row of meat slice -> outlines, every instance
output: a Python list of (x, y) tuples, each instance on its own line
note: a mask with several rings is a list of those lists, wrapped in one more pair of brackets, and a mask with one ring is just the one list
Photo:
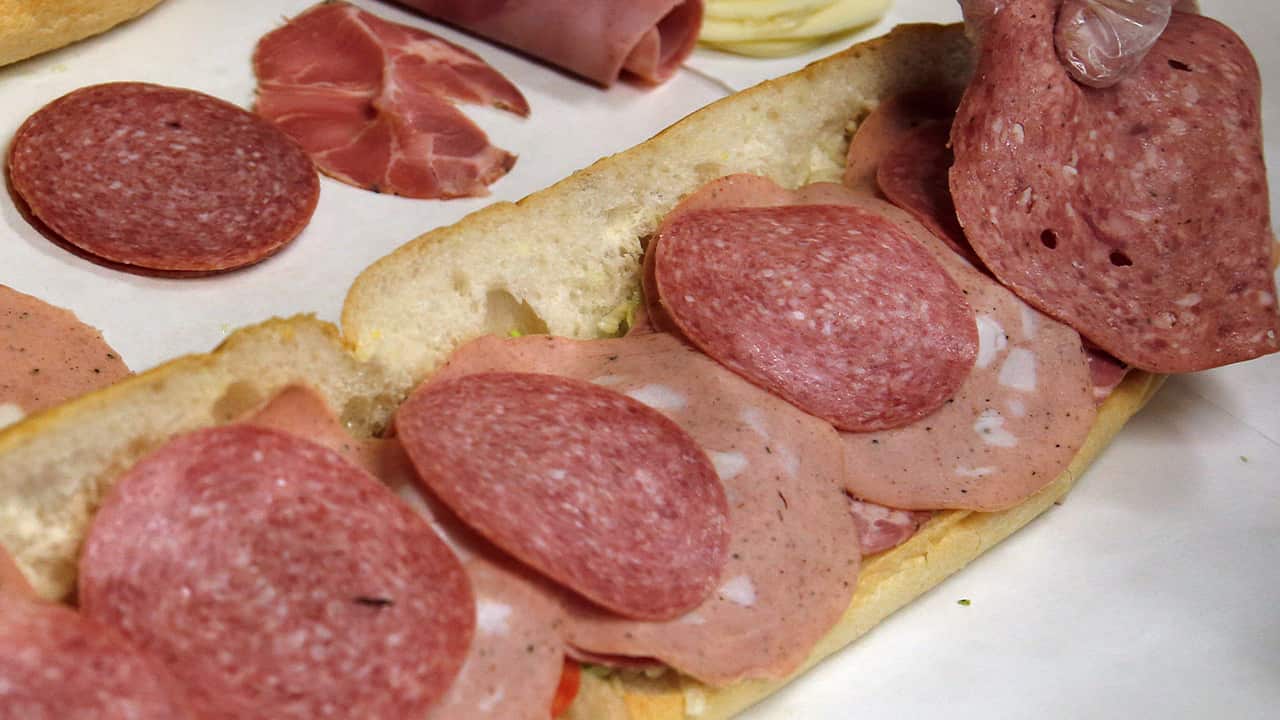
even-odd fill
[[(1090, 371), (1078, 334), (1032, 310), (948, 250), (911, 218), (865, 193), (852, 193), (838, 186), (813, 186), (792, 194), (754, 179), (731, 179), (713, 195), (735, 195), (726, 208), (700, 198), (698, 211), (673, 214), (671, 224), (705, 221), (712, 233), (745, 218), (744, 227), (768, 234), (751, 207), (794, 208), (768, 217), (784, 227), (828, 217), (834, 208), (850, 208), (888, 220), (930, 252), (964, 296), (977, 336), (972, 370), (942, 407), (918, 420), (862, 433), (847, 432), (832, 446), (861, 469), (881, 463), (879, 472), (837, 473), (834, 486), (842, 523), (853, 526), (847, 504), (849, 496), (874, 499), (881, 492), (899, 507), (971, 507), (993, 509), (1013, 504), (1055, 475), (1093, 419)], [(415, 498), (461, 554), (473, 584), (491, 596), (516, 600), (476, 606), (476, 625), (498, 639), (511, 631), (512, 608), (529, 608), (538, 618), (518, 631), (533, 632), (554, 659), (569, 645), (586, 657), (651, 657), (713, 683), (737, 678), (727, 658), (707, 657), (707, 644), (682, 642), (697, 628), (733, 620), (732, 604), (748, 608), (762, 601), (756, 574), (732, 574), (732, 553), (713, 596), (695, 610), (664, 622), (630, 620), (605, 612), (574, 593), (558, 587), (503, 559), (494, 547), (465, 530), (448, 510), (412, 484), (402, 484), (402, 497)], [(464, 348), (437, 381), (443, 384), (464, 382), (475, 373), (548, 367), (554, 374), (574, 376), (561, 365), (585, 372), (583, 379), (626, 388), (625, 381), (600, 372), (600, 363), (615, 364), (632, 349), (541, 338)], [(668, 385), (674, 373), (632, 391), (633, 397), (677, 416), (691, 404)], [(354, 448), (346, 441), (348, 452), (384, 474), (395, 466), (415, 484), (418, 476), (389, 440), (377, 450)], [(745, 387), (751, 386), (685, 345), (682, 338), (660, 333), (635, 334), (614, 344), (666, 343), (674, 357), (693, 358)], [(465, 670), (449, 693), (489, 693), (478, 699), (457, 697), (459, 707), (499, 707), (504, 689), (485, 682), (467, 683)], [(713, 451), (709, 457), (724, 485), (730, 509), (742, 495), (725, 476), (741, 477), (745, 460), (731, 452)], [(766, 508), (773, 499), (759, 483), (751, 483), (744, 507)], [(552, 688), (558, 664), (544, 661), (541, 686)], [(785, 651), (777, 654), (767, 638), (752, 638), (771, 651), (767, 659), (785, 664)], [(772, 433), (744, 416), (745, 426), (766, 440)], [(925, 457), (908, 457), (901, 446), (932, 448)], [(462, 667), (472, 665), (486, 645), (476, 642)], [(503, 595), (516, 577), (526, 596)], [(951, 465), (966, 453), (970, 461), (990, 464)], [(1050, 450), (1045, 442), (1060, 436), (1067, 441)], [(792, 500), (778, 493), (783, 510), (791, 510)], [(653, 280), (656, 286), (662, 270), (655, 260)], [(382, 598), (367, 597), (371, 604), (386, 608)], [(478, 558), (498, 558), (473, 567)], [(761, 380), (737, 368), (749, 381)], [(738, 524), (750, 536), (750, 525)], [(822, 422), (797, 412), (809, 422)]]
[[(347, 450), (348, 459), (336, 459), (301, 441), (293, 441), (292, 451), (349, 482), (363, 476), (348, 461), (363, 464), (417, 503), (460, 553), (472, 586), (484, 593), (471, 618), (483, 639), (464, 643), (435, 626), (452, 652), (440, 652), (438, 680), (409, 699), (385, 691), (378, 696), (385, 701), (444, 702), (444, 707), (514, 708), (502, 702), (508, 689), (492, 685), (492, 664), (509, 650), (513, 625), (527, 648), (543, 648), (544, 653), (505, 654), (506, 661), (537, 665), (518, 674), (536, 681), (523, 685), (539, 695), (554, 690), (561, 655), (570, 648), (589, 657), (653, 658), (703, 681), (719, 684), (750, 677), (786, 675), (844, 610), (857, 578), (859, 530), (868, 535), (894, 514), (866, 502), (873, 494), (844, 469), (851, 436), (865, 441), (867, 433), (846, 433), (844, 442), (833, 428), (733, 374), (674, 335), (663, 333), (636, 333), (621, 340), (584, 342), (539, 337), (518, 341), (481, 340), (466, 346), (403, 407), (397, 424), (417, 468), (406, 462), (395, 440), (370, 448), (353, 448), (339, 430), (313, 427), (317, 411), (293, 412), (297, 432)], [(263, 667), (246, 689), (235, 685), (245, 680), (210, 647), (171, 632), (179, 625), (163, 613), (151, 613), (131, 627), (130, 609), (173, 606), (160, 597), (130, 604), (129, 594), (111, 590), (110, 557), (96, 558), (94, 548), (109, 548), (129, 534), (162, 559), (155, 571), (171, 578), (185, 574), (175, 550), (192, 542), (179, 532), (131, 533), (139, 520), (126, 511), (112, 524), (116, 506), (131, 509), (124, 498), (131, 485), (142, 485), (136, 496), (159, 505), (132, 509), (142, 518), (164, 518), (164, 509), (182, 506), (145, 484), (149, 470), (192, 478), (186, 469), (202, 448), (218, 457), (203, 461), (232, 476), (252, 479), (265, 461), (277, 485), (262, 488), (268, 495), (234, 520), (249, 531), (271, 522), (272, 494), (287, 492), (295, 474), (284, 470), (294, 461), (267, 450), (285, 439), (240, 427), (187, 438), (196, 448), (176, 448), (135, 468), (99, 517), (85, 554), (82, 593), (86, 611), (123, 626), (142, 644), (176, 662), (193, 651), (204, 660), (185, 669), (211, 690), (196, 698), (205, 713), (244, 714), (247, 707), (218, 708), (236, 698), (252, 697), (254, 707), (270, 707), (279, 682), (295, 690), (304, 677), (279, 678)], [(933, 284), (953, 289), (949, 301), (963, 310), (942, 320), (944, 332), (972, 341), (960, 354), (982, 368), (1003, 348), (988, 348), (965, 300), (976, 282), (1000, 288), (968, 267), (907, 218), (894, 218), (893, 209), (836, 186), (814, 186), (792, 194), (757, 178), (729, 178), (692, 197), (659, 234), (659, 248), (671, 225), (711, 219), (713, 228), (728, 223), (730, 235), (745, 206), (789, 209), (771, 224), (747, 223), (768, 242), (773, 231), (806, 233), (834, 210), (855, 209), (841, 216), (874, 238), (883, 237), (916, 253), (885, 257), (877, 245), (866, 251), (876, 260), (842, 272), (902, 271), (893, 261), (909, 262), (912, 275), (926, 283), (934, 270)], [(669, 507), (675, 495), (681, 512), (668, 518), (673, 524), (655, 537), (632, 538), (610, 545), (621, 524), (585, 525), (628, 506), (627, 498), (607, 492), (595, 501), (579, 492), (611, 468), (639, 483), (633, 495), (655, 494), (663, 501), (629, 507), (625, 520)], [(621, 576), (586, 577), (559, 572), (567, 558), (569, 568), (588, 566), (593, 557), (610, 557), (606, 572), (669, 566), (672, 557), (695, 559), (674, 579), (661, 575), (622, 594), (609, 595)], [(670, 415), (709, 454), (690, 457), (678, 434), (660, 433), (648, 444), (634, 436), (664, 427), (642, 417), (649, 407)], [(460, 467), (479, 460), (471, 486), (499, 477), (504, 483), (468, 505), (470, 487), (457, 486), (448, 468), (436, 466), (437, 460)], [(216, 597), (214, 590), (241, 582), (231, 596), (261, 597), (262, 578), (222, 572), (198, 596)], [(712, 467), (720, 500), (689, 488), (653, 486), (655, 479), (705, 477)], [(376, 608), (379, 618), (399, 602), (391, 593), (348, 591), (359, 612)], [(259, 567), (256, 557), (240, 556), (185, 571), (187, 577), (207, 583), (210, 568)], [(265, 583), (269, 602), (298, 591), (300, 584), (288, 575)], [(491, 540), (574, 589), (561, 588), (505, 558)], [(224, 601), (212, 613), (229, 613), (232, 628), (263, 612)], [(276, 617), (282, 625), (251, 634), (253, 639), (287, 637), (293, 614), (285, 610)], [(662, 540), (699, 528), (704, 535), (691, 548), (663, 547)], [(652, 457), (627, 455), (635, 448), (661, 448), (669, 459), (645, 470)], [(687, 599), (665, 602), (663, 594), (687, 579), (695, 582)], [(1087, 382), (1078, 338), (1068, 332), (1065, 342)], [(312, 701), (277, 708), (277, 714), (317, 712)], [(305, 625), (299, 647), (284, 650), (272, 662), (301, 649), (316, 629)], [(197, 505), (201, 523), (207, 507), (226, 509), (226, 497)], [(307, 672), (335, 693), (342, 687), (324, 673)], [(317, 519), (301, 521), (287, 512), (278, 523), (306, 528)], [(359, 706), (360, 696), (330, 698), (331, 706)], [(840, 327), (837, 336), (856, 344), (867, 340)], [(693, 472), (669, 472), (670, 461), (693, 465)], [(324, 713), (324, 692), (304, 692)], [(918, 319), (891, 311), (883, 314), (910, 325)], [(938, 434), (951, 435), (991, 430), (975, 426)], [(523, 708), (539, 706), (524, 694), (513, 692)], [(888, 525), (912, 528), (921, 519), (907, 513), (908, 522)], [(975, 404), (965, 401), (960, 416), (974, 414)], [(728, 548), (706, 539), (727, 534)], [(1034, 392), (1022, 375), (1016, 389)], [(923, 410), (926, 420), (948, 411)], [(298, 693), (274, 696), (276, 706)], [(604, 452), (592, 471), (592, 452)], [(453, 510), (433, 499), (441, 492)], [(623, 612), (608, 612), (587, 597)], [(796, 616), (807, 618), (802, 629), (793, 625)], [(696, 587), (700, 579), (717, 583), (710, 587)], [(199, 496), (204, 490), (189, 488), (181, 492)], [(254, 646), (255, 657), (273, 657)], [(468, 524), (459, 523), (453, 511), (460, 511)], [(322, 643), (326, 659), (335, 649)], [(616, 440), (608, 427), (622, 427)], [(125, 597), (122, 609), (109, 604)], [(584, 504), (594, 511), (575, 514)], [(232, 457), (249, 462), (237, 468)], [(687, 262), (697, 268), (698, 254)], [(360, 575), (349, 568), (343, 577)], [(578, 378), (578, 384), (555, 378)]]
[[(712, 597), (667, 622), (632, 621), (608, 612), (520, 567), (457, 521), (421, 484), (397, 440), (353, 444), (314, 396), (297, 390), (280, 397), (252, 423), (289, 430), (333, 449), (241, 424), (179, 438), (129, 472), (97, 519), (82, 562), (81, 597), (86, 614), (109, 620), (146, 649), (179, 666), (181, 679), (207, 689), (194, 700), (201, 712), (213, 717), (323, 714), (325, 700), (337, 707), (358, 707), (369, 699), (336, 682), (335, 672), (352, 672), (341, 659), (375, 651), (366, 643), (386, 641), (382, 652), (399, 663), (422, 655), (424, 643), (356, 638), (365, 613), (395, 628), (391, 615), (410, 611), (405, 593), (428, 593), (429, 588), (369, 583), (367, 568), (348, 565), (333, 573), (334, 556), (366, 558), (377, 566), (377, 544), (396, 544), (396, 529), (361, 522), (361, 504), (384, 497), (338, 499), (324, 478), (358, 488), (368, 485), (357, 463), (410, 497), (455, 549), (475, 591), (475, 642), (436, 651), (440, 663), (452, 658), (461, 671), (432, 717), (451, 717), (448, 708), (481, 708), (494, 717), (539, 717), (556, 687), (567, 643), (589, 652), (654, 657), (712, 683), (749, 676), (786, 674), (845, 609), (856, 577), (859, 556), (855, 525), (837, 481), (842, 473), (838, 441), (830, 427), (757, 390), (669, 335), (654, 334), (600, 343), (547, 339), (468, 346), (424, 392), (428, 395), (475, 379), (510, 378), (503, 366), (581, 378), (581, 384), (657, 413), (640, 400), (659, 407), (704, 446), (720, 448), (707, 456), (727, 495), (733, 552), (724, 572), (711, 567)], [(298, 657), (311, 655), (305, 674), (274, 673), (269, 665)], [(208, 632), (184, 633), (178, 616), (198, 611)], [(382, 681), (371, 683), (385, 702), (409, 702)], [(368, 537), (366, 546), (342, 553), (356, 533)], [(265, 665), (249, 669), (231, 657), (264, 658)], [(217, 537), (231, 537), (206, 553), (191, 551)], [(719, 386), (722, 395), (703, 403), (693, 396)], [(336, 535), (311, 552), (298, 543)], [(495, 678), (525, 677), (517, 686), (495, 685)], [(789, 611), (807, 608), (799, 632)], [(340, 507), (359, 511), (340, 520), (330, 512)], [(716, 638), (741, 637), (740, 646), (709, 642)], [(526, 374), (518, 375), (539, 384), (555, 377)], [(315, 498), (315, 507), (296, 507), (300, 497)], [(791, 573), (791, 583), (772, 582), (779, 573)], [(513, 471), (526, 466), (501, 454)], [(682, 408), (666, 402), (687, 393)], [(562, 543), (578, 539), (570, 532), (561, 532)], [(440, 576), (419, 569), (412, 578)], [(416, 411), (411, 400), (400, 422)], [(337, 618), (341, 633), (324, 621)], [(399, 516), (384, 506), (376, 514)]]

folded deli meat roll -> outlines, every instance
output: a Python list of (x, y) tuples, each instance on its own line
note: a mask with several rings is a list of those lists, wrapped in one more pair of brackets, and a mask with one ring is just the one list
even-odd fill
[(633, 0), (618, 2), (611, 0), (399, 0), (403, 5), (491, 40), (509, 46), (607, 87), (616, 81), (623, 71), (647, 83), (660, 83), (671, 77), (695, 46), (703, 15), (703, 0)]

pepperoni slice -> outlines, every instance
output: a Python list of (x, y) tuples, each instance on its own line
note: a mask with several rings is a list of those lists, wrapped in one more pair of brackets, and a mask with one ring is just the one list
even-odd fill
[(111, 83), (83, 88), (57, 99), (27, 119), (13, 139), (8, 160), (11, 185), (36, 218), (65, 242), (94, 257), (125, 267), (177, 273), (209, 273), (233, 269), (264, 260), (298, 235), (307, 224), (318, 202), (319, 176), (302, 148), (270, 123), (232, 104), (195, 91), (142, 83)]
[(1114, 87), (1102, 90), (1082, 87), (1071, 79), (1054, 53), (1055, 0), (1011, 3), (988, 24), (975, 77), (958, 111), (951, 135), (956, 159), (949, 180), (959, 216), (969, 241), (993, 274), (1031, 305), (1069, 325), (1120, 361), (1154, 372), (1190, 372), (1244, 360), (1280, 349), (1280, 321), (1270, 263), (1272, 246), (1261, 133), (1259, 73), (1254, 60), (1238, 36), (1212, 19), (1177, 13), (1138, 69)]
[(865, 431), (901, 426), (935, 411), (955, 392), (972, 368), (977, 346), (976, 325), (962, 291), (927, 250), (887, 219), (857, 207), (827, 205), (692, 210), (665, 224), (656, 248), (654, 275), (662, 304), (680, 330), (699, 348), (747, 379), (844, 430)]
[(207, 720), (343, 717), (422, 717), (446, 691), (465, 659), (475, 626), (475, 602), (460, 562), (420, 516), (381, 484), (331, 450), (280, 432), (246, 425), (234, 425), (182, 435), (133, 467), (119, 482), (94, 520), (81, 560), (80, 598), (85, 615), (121, 629), (127, 637), (162, 660), (189, 689), (198, 714)]
[(396, 416), (397, 432), (423, 483), (471, 527), (509, 553), (575, 592), (619, 614), (642, 619), (670, 619), (697, 606), (714, 589), (727, 559), (729, 505), (709, 457), (685, 431), (657, 411), (629, 397), (581, 381), (547, 375), (503, 372), (478, 374), (426, 384), (408, 399)]
[(0, 590), (0, 720), (29, 720), (43, 718), (77, 720), (195, 720), (182, 689), (155, 659), (141, 653), (115, 631), (84, 618), (68, 608), (25, 598)]

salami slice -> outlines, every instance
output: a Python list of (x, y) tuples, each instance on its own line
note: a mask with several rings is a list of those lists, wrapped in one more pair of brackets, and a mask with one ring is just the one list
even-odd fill
[(1012, 3), (988, 23), (976, 75), (959, 109), (951, 135), (956, 157), (949, 183), (968, 240), (994, 274), (1029, 303), (1072, 326), (1111, 355), (1137, 367), (1158, 372), (1189, 372), (1247, 359), (1280, 349), (1280, 320), (1269, 262), (1272, 242), (1261, 138), (1259, 72), (1247, 48), (1230, 30), (1211, 19), (1176, 12), (1162, 36), (1134, 73), (1109, 90), (1086, 88), (1072, 81), (1056, 56), (1054, 46), (1055, 0)]
[(299, 146), (271, 124), (227, 102), (194, 91), (142, 83), (111, 83), (82, 88), (54, 101), (27, 119), (17, 132), (10, 149), (8, 167), (12, 186), (36, 218), (64, 241), (90, 255), (121, 266), (162, 272), (207, 273), (229, 270), (261, 261), (295, 238), (307, 224), (318, 202), (319, 180), (313, 165)]
[(547, 720), (545, 708), (553, 703), (562, 674), (566, 647), (562, 638), (563, 614), (549, 585), (472, 533), (436, 500), (419, 492), (412, 466), (396, 438), (357, 440), (347, 433), (323, 397), (305, 386), (293, 386), (282, 391), (246, 422), (304, 437), (332, 449), (363, 468), (401, 495), (411, 507), (420, 512), (460, 559), (473, 589), (476, 605), (476, 629), (467, 657), (446, 694), (426, 717), (432, 720)]
[(949, 145), (950, 126), (954, 115), (954, 105), (935, 93), (911, 93), (891, 98), (883, 102), (860, 124), (850, 144), (844, 183), (852, 189), (874, 194), (877, 190), (891, 202), (907, 211), (972, 264), (981, 268), (981, 262), (970, 248), (957, 218), (948, 183), (948, 174), (953, 158)]
[(458, 560), (421, 517), (379, 483), (332, 451), (290, 435), (247, 425), (234, 425), (182, 435), (135, 465), (118, 483), (93, 522), (80, 562), (80, 598), (84, 614), (120, 629), (136, 644), (160, 658), (186, 684), (201, 718), (423, 717), (445, 693), (466, 657), (476, 620), (471, 588)]
[(396, 415), (397, 433), (425, 485), (476, 531), (527, 564), (600, 605), (630, 617), (665, 620), (693, 608), (713, 590), (725, 563), (728, 540), (727, 501), (707, 454), (677, 425), (637, 400), (580, 381), (528, 373), (486, 373), (429, 383), (413, 393)]
[(665, 222), (657, 240), (653, 274), (661, 304), (683, 334), (706, 353), (743, 376), (843, 430), (867, 431), (904, 425), (935, 411), (952, 395), (971, 369), (978, 345), (973, 316), (960, 289), (925, 248), (882, 217), (852, 206), (813, 205), (688, 210)]
[(932, 122), (915, 128), (909, 132), (882, 158), (877, 170), (877, 182), (881, 190), (890, 201), (909, 212), (936, 235), (968, 259), (972, 254), (958, 221), (948, 185), (948, 174), (953, 158), (949, 145), (950, 123)]
[(255, 110), (298, 141), (324, 173), (345, 183), (379, 192), (417, 198), (445, 198), (487, 195), (487, 186), (506, 174), (516, 162), (515, 156), (492, 145), (483, 130), (454, 106), (453, 102), (485, 104), (525, 116), (531, 112), (527, 100), (511, 82), (473, 53), (420, 29), (389, 22), (360, 8), (343, 2), (322, 2), (264, 36), (255, 49), (252, 65), (259, 82)]
[(83, 617), (66, 607), (49, 604), (0, 591), (0, 720), (195, 720), (196, 716), (188, 704), (184, 691), (157, 660), (141, 653), (116, 632)]

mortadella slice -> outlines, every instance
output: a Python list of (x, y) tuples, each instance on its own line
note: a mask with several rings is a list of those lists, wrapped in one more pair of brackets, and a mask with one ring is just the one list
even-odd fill
[(622, 618), (562, 593), (569, 619), (565, 634), (570, 644), (596, 656), (655, 658), (697, 679), (714, 684), (728, 684), (744, 678), (781, 678), (794, 671), (846, 609), (855, 585), (860, 559), (857, 531), (840, 485), (843, 467), (839, 438), (830, 426), (750, 384), (668, 333), (649, 333), (611, 340), (586, 341), (532, 336), (514, 340), (483, 337), (459, 348), (438, 372), (440, 378), (517, 368), (583, 379), (626, 394), (663, 412), (687, 430), (710, 455), (729, 498), (730, 556), (712, 596), (692, 612), (666, 622), (639, 622)]
[(82, 394), (108, 385), (129, 375), (130, 371), (120, 357), (105, 341), (99, 331), (82, 322), (70, 311), (53, 306), (37, 298), (0, 285), (0, 353), (0, 429), (26, 416)]
[(616, 82), (623, 71), (646, 83), (660, 83), (671, 77), (696, 45), (703, 14), (704, 0), (497, 0), (397, 0), (402, 4), (439, 20), (516, 49), (606, 87)]
[(950, 175), (951, 190), (966, 237), (994, 275), (1032, 305), (1066, 323), (1120, 361), (1154, 372), (1190, 372), (1248, 359), (1280, 349), (1280, 320), (1271, 268), (1272, 239), (1262, 150), (1259, 71), (1247, 48), (1228, 28), (1208, 18), (1178, 13), (1136, 71), (1109, 89), (1090, 89), (1072, 81), (1054, 51), (1055, 0), (1028, 0), (1010, 4), (987, 24), (976, 74), (958, 111), (951, 135), (956, 159)]
[(670, 619), (696, 607), (713, 589), (726, 559), (728, 510), (725, 493), (706, 454), (681, 427), (642, 402), (587, 382), (532, 372), (495, 372), (432, 380), (415, 390), (395, 414), (396, 431), (423, 483), (468, 525), (505, 551), (586, 598), (624, 616), (652, 620)]
[(516, 157), (491, 145), (485, 133), (452, 104), (456, 102), (491, 105), (527, 117), (530, 105), (516, 87), (474, 53), (421, 30), (391, 23), (345, 2), (318, 4), (260, 39), (252, 63), (259, 84), (255, 111), (280, 127), (303, 146), (321, 170), (342, 182), (374, 191), (418, 198), (444, 198), (487, 195), (487, 186), (510, 171)]
[(0, 588), (0, 720), (197, 720), (184, 691), (160, 662), (129, 644), (118, 632), (80, 615), (69, 608), (24, 597)]
[(352, 717), (422, 717), (444, 696), (467, 655), (475, 624), (474, 596), (461, 564), (423, 519), (385, 487), (332, 450), (288, 434), (244, 424), (196, 431), (176, 438), (135, 465), (117, 483), (93, 521), (81, 559), (79, 597), (85, 615), (116, 628), (145, 651), (155, 654), (184, 684), (199, 715), (206, 720), (315, 718), (333, 714), (335, 708)]
[[(936, 413), (907, 426), (877, 433), (843, 433), (848, 465), (858, 471), (849, 473), (848, 486), (853, 495), (896, 508), (922, 510), (953, 508), (995, 512), (1018, 504), (1058, 477), (1085, 440), (1096, 416), (1094, 388), (1082, 340), (1074, 330), (1036, 311), (989, 277), (976, 270), (940, 244), (935, 246), (977, 316), (979, 349), (975, 367), (957, 393)], [(865, 207), (882, 206), (879, 211), (922, 240), (934, 237), (902, 210), (868, 197), (857, 201)]]
[(565, 619), (553, 590), (462, 525), (444, 506), (419, 490), (412, 465), (397, 439), (356, 440), (350, 436), (322, 397), (303, 385), (285, 388), (245, 422), (307, 438), (336, 451), (389, 486), (426, 519), (460, 559), (474, 591), (476, 608), (475, 631), (467, 657), (447, 693), (426, 717), (430, 720), (546, 720), (546, 708), (552, 705), (561, 677), (566, 647), (562, 637)]
[[(927, 248), (879, 215), (851, 205), (801, 202), (766, 180), (740, 176), (716, 181), (698, 192), (664, 220), (652, 252), (652, 284), (666, 317), (694, 344), (727, 367), (843, 430), (866, 431), (900, 426), (929, 415), (949, 399), (973, 365), (977, 342), (972, 313), (962, 292)], [(758, 193), (765, 201), (747, 204), (734, 201), (734, 195)]]

